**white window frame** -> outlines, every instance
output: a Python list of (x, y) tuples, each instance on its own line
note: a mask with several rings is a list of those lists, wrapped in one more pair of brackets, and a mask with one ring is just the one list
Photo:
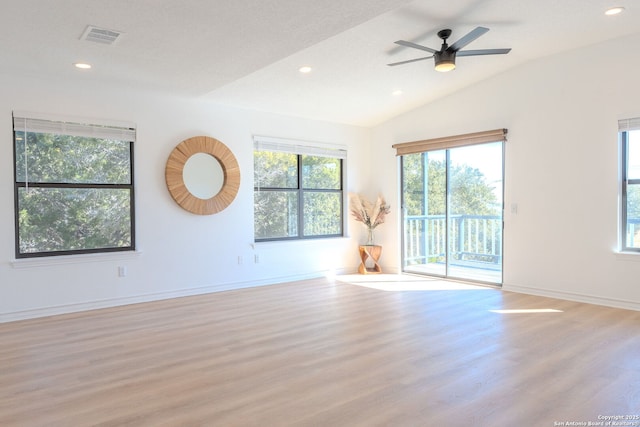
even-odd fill
[[(628, 154), (629, 132), (636, 131), (640, 131), (640, 118), (619, 119), (618, 126), (618, 134), (620, 158), (620, 215), (619, 236), (620, 252), (640, 253), (640, 247), (630, 245), (628, 241), (627, 231), (628, 221), (627, 202), (628, 192), (629, 185), (640, 187), (640, 178), (629, 179), (628, 174)], [(640, 223), (636, 226), (640, 229)]]

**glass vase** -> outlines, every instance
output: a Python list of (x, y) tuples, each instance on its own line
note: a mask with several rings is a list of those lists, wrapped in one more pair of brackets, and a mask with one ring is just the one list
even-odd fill
[(372, 246), (375, 244), (374, 239), (374, 229), (372, 228), (368, 228), (368, 232), (366, 245), (368, 246)]

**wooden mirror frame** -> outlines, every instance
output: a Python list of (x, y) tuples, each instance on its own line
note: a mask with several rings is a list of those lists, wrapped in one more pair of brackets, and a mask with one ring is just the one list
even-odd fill
[[(165, 169), (165, 177), (168, 190), (174, 200), (184, 209), (197, 215), (210, 215), (221, 211), (230, 205), (237, 195), (240, 184), (240, 170), (236, 158), (226, 145), (214, 138), (203, 136), (196, 136), (183, 141), (174, 148), (167, 161)], [(183, 173), (186, 162), (193, 154), (204, 153), (213, 156), (220, 164), (223, 171), (224, 181), (222, 187), (218, 193), (209, 199), (201, 199), (190, 193), (184, 182)]]

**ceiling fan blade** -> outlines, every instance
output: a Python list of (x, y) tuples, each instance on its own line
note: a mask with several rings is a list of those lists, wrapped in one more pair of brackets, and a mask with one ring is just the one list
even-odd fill
[(394, 43), (396, 44), (421, 50), (426, 51), (432, 53), (436, 53), (437, 51), (433, 49), (407, 41), (403, 40), (399, 40)]
[(458, 51), (487, 32), (490, 30), (484, 27), (476, 27), (476, 28), (451, 45), (446, 49), (449, 51)]
[(422, 57), (420, 58), (403, 61), (387, 64), (389, 66), (393, 66), (405, 64), (415, 62), (433, 58), (433, 56), (429, 56), (427, 57)]
[(474, 56), (487, 55), (506, 54), (511, 51), (510, 47), (505, 49), (490, 49), (474, 50), (458, 51), (456, 54), (457, 57), (466, 56)]

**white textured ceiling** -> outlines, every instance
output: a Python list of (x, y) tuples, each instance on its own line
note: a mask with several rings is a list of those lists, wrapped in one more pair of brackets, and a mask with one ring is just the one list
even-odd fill
[[(525, 62), (556, 53), (640, 32), (640, 6), (635, 0), (446, 0), (192, 0), (24, 0), (8, 2), (3, 1), (0, 28), (0, 72), (25, 74), (58, 79), (77, 79), (164, 91), (186, 96), (202, 97), (213, 102), (264, 111), (365, 126), (373, 125)], [(423, 56), (420, 51), (395, 45), (394, 40), (404, 39), (438, 49), (441, 41), (435, 36), (439, 29), (452, 28), (451, 43), (477, 26), (486, 26), (492, 30), (469, 45), (466, 49), (513, 48), (508, 55), (457, 58), (457, 70), (444, 74), (434, 71), (430, 60), (389, 68), (387, 63)], [(123, 32), (121, 39), (112, 47), (79, 40), (88, 24)], [(620, 5), (626, 8), (625, 14), (607, 18), (603, 12), (607, 7)], [(79, 61), (90, 62), (94, 68), (83, 73), (70, 65)], [(313, 72), (303, 75), (297, 71), (301, 65), (313, 66)], [(402, 95), (392, 96), (394, 90), (402, 90)], [(594, 61), (598, 61), (598, 52), (594, 47)]]

